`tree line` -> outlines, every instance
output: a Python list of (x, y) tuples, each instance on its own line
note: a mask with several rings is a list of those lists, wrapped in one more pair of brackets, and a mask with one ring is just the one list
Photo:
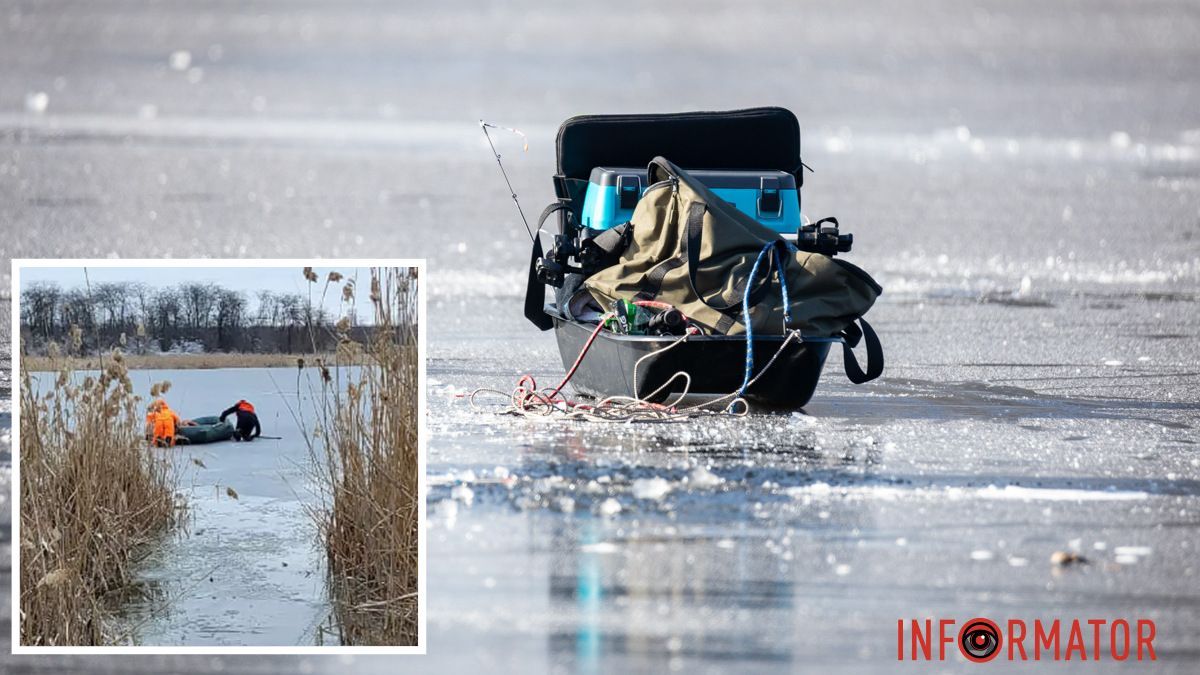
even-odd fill
[(26, 353), (44, 353), (51, 343), (69, 345), (74, 330), (79, 337), (83, 354), (93, 354), (119, 344), (132, 353), (182, 351), (288, 353), (330, 350), (336, 346), (334, 316), (299, 293), (257, 292), (253, 309), (246, 293), (211, 283), (193, 282), (158, 288), (141, 282), (107, 282), (66, 289), (53, 282), (33, 282), (21, 291), (20, 313), (22, 340)]

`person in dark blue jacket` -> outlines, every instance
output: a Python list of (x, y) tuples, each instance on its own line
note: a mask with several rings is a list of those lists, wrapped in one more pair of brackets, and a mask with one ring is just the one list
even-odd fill
[(237, 418), (234, 441), (249, 441), (261, 434), (261, 427), (253, 405), (242, 399), (220, 414), (220, 418), (222, 422), (231, 414), (235, 414)]

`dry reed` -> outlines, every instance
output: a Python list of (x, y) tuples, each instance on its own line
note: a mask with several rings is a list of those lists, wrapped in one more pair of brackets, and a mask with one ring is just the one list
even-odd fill
[(167, 457), (150, 449), (142, 435), (143, 414), (121, 355), (117, 352), (105, 359), (98, 375), (76, 374), (64, 367), (57, 372), (50, 388), (43, 387), (22, 364), (20, 398), (20, 642), (25, 645), (99, 645), (117, 640), (107, 596), (118, 596), (129, 588), (136, 559), (165, 530), (178, 522), (173, 493), (173, 466)]
[[(312, 446), (323, 505), (316, 513), (326, 547), (334, 626), (343, 645), (415, 645), (418, 637), (418, 544), (419, 530), (418, 435), (417, 274), (415, 269), (372, 268), (370, 302), (375, 314), (375, 328), (365, 345), (350, 341), (345, 321), (337, 326), (342, 341), (332, 365), (320, 359), (314, 365), (321, 373), (323, 409), (318, 443)], [(348, 283), (343, 289), (343, 299), (352, 303), (355, 289)], [(362, 364), (359, 368), (330, 367)]]

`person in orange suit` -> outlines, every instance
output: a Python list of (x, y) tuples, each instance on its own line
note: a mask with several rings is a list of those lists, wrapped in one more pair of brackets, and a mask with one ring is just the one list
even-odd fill
[(176, 432), (180, 427), (193, 425), (190, 421), (181, 419), (179, 415), (169, 407), (164, 399), (158, 398), (151, 403), (146, 416), (147, 428), (146, 434), (152, 444), (161, 447), (173, 447), (176, 443)]

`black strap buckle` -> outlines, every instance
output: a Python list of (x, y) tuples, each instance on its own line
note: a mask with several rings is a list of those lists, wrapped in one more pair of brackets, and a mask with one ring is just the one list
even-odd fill
[(641, 181), (639, 176), (633, 175), (622, 174), (617, 176), (617, 187), (619, 198), (619, 208), (622, 210), (630, 210), (634, 209), (641, 196)]
[(760, 180), (760, 192), (757, 205), (757, 209), (760, 216), (776, 218), (782, 216), (782, 201), (779, 188), (779, 179), (772, 177), (762, 177)]
[(571, 201), (571, 196), (569, 186), (566, 177), (562, 175), (554, 175), (553, 178), (554, 191), (557, 198), (562, 201)]

